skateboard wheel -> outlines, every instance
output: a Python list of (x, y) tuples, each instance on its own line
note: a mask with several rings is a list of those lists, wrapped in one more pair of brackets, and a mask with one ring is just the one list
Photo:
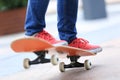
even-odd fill
[(92, 66), (91, 62), (89, 60), (85, 60), (84, 65), (84, 66), (86, 70), (90, 70)]
[(25, 57), (23, 65), (25, 69), (28, 69), (30, 66), (29, 61), (30, 63), (30, 59), (26, 58)]
[(52, 55), (51, 59), (51, 63), (54, 65), (57, 65), (59, 60), (57, 56), (56, 55)]
[(65, 72), (65, 66), (64, 68), (65, 63), (63, 62), (62, 61), (59, 65), (59, 69), (61, 72)]

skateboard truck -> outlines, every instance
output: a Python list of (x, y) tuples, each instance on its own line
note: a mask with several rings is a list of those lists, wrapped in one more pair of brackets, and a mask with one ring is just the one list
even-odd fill
[(50, 61), (50, 59), (46, 59), (45, 56), (46, 52), (47, 53), (49, 52), (46, 50), (42, 51), (33, 52), (37, 55), (37, 58), (32, 61), (31, 62), (28, 58), (24, 59), (24, 68), (27, 69), (31, 66), (29, 65), (32, 65), (42, 63), (49, 63)]
[(60, 63), (59, 68), (61, 72), (65, 72), (65, 69), (68, 68), (72, 68), (81, 67), (85, 67), (86, 71), (87, 70), (91, 69), (92, 64), (91, 63), (89, 60), (85, 60), (85, 62), (83, 63), (79, 63), (78, 60), (80, 57), (81, 56), (68, 56), (66, 57), (70, 58), (71, 63), (70, 64), (66, 64), (63, 62)]
[(42, 51), (33, 52), (38, 56), (35, 60), (31, 61), (30, 60), (30, 65), (34, 64), (45, 63), (49, 63), (50, 61), (50, 59), (46, 59), (45, 56), (46, 53), (47, 55), (48, 51), (46, 50)]
[(48, 52), (48, 50), (41, 50), (43, 51), (38, 51), (34, 52), (37, 56), (37, 58), (32, 61), (31, 62), (28, 58), (24, 59), (24, 64), (23, 65), (25, 69), (27, 69), (31, 66), (29, 65), (39, 64), (42, 63), (40, 64), (46, 63), (50, 63), (50, 61), (53, 65), (57, 65), (58, 63), (58, 58), (54, 55), (52, 55), (51, 59), (49, 59), (45, 58), (45, 56)]

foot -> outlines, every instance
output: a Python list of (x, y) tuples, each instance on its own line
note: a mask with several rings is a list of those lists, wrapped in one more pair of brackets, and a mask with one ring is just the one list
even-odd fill
[(63, 40), (57, 40), (50, 34), (44, 30), (40, 32), (35, 34), (34, 37), (46, 40), (47, 41), (55, 46), (60, 45), (67, 45), (67, 42)]
[(93, 45), (91, 44), (86, 40), (82, 38), (78, 38), (74, 39), (69, 45), (68, 43), (69, 46), (83, 49), (88, 50), (92, 52), (97, 53), (102, 51), (102, 48), (101, 47), (97, 45)]

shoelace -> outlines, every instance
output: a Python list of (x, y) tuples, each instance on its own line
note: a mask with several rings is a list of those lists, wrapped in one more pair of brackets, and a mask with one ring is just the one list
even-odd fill
[(87, 43), (90, 43), (88, 41), (82, 38), (78, 38), (74, 40), (71, 44), (72, 44), (76, 45), (73, 47), (79, 47), (77, 48), (85, 47)]
[(45, 31), (44, 31), (40, 33), (39, 33), (36, 35), (34, 36), (36, 37), (40, 38), (39, 37), (48, 41), (51, 43), (52, 43), (56, 41), (50, 34)]

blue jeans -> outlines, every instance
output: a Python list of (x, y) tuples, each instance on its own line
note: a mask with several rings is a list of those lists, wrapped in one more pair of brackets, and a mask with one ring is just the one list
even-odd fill
[[(68, 43), (74, 39), (76, 38), (77, 31), (76, 30), (76, 21), (77, 17), (78, 5), (78, 0), (57, 0), (57, 7), (58, 19), (58, 23), (57, 25), (60, 39), (62, 40), (66, 40)], [(45, 15), (49, 2), (49, 0), (28, 0), (28, 4), (27, 11), (26, 15), (25, 28), (26, 33), (25, 34), (29, 36), (33, 35), (35, 33), (42, 31), (46, 26), (45, 19)]]

